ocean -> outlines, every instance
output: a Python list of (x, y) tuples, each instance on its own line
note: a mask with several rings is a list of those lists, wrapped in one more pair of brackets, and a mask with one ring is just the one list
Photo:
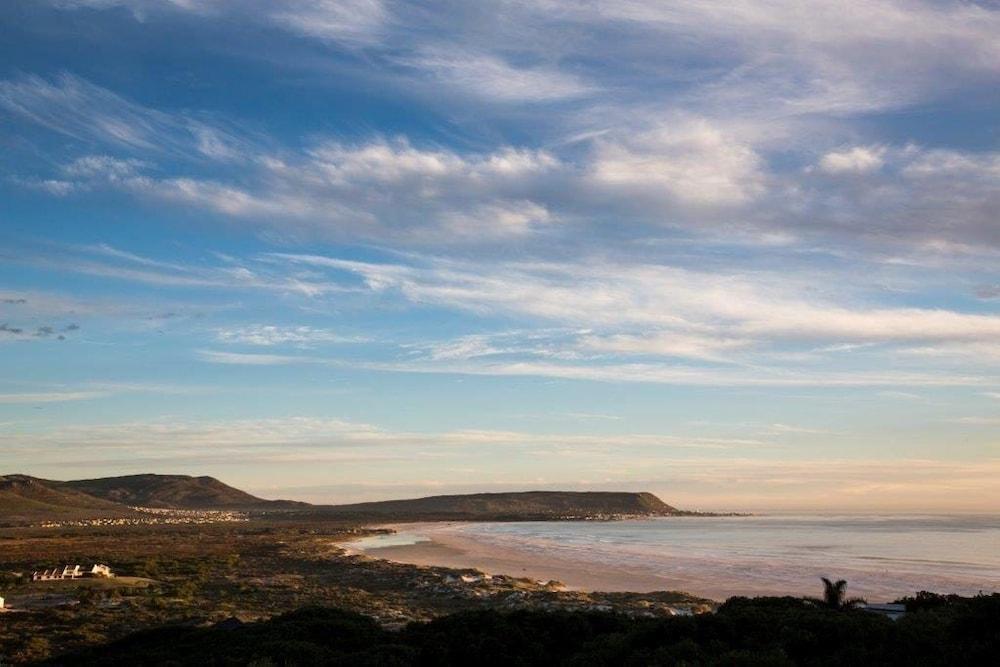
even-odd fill
[(747, 517), (686, 517), (606, 522), (534, 522), (425, 524), (360, 545), (372, 548), (454, 538), (517, 553), (534, 562), (550, 562), (646, 580), (654, 577), (664, 590), (681, 590), (720, 599), (733, 595), (818, 595), (821, 576), (849, 581), (849, 594), (882, 602), (923, 590), (966, 595), (1000, 590), (1000, 516), (768, 515)]

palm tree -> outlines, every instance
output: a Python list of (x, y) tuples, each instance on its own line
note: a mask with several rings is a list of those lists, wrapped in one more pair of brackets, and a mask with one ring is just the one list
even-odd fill
[(863, 598), (846, 598), (846, 592), (847, 584), (846, 580), (841, 579), (834, 582), (825, 577), (821, 577), (824, 585), (823, 598), (806, 598), (806, 600), (816, 605), (835, 610), (845, 610), (854, 608), (866, 602)]

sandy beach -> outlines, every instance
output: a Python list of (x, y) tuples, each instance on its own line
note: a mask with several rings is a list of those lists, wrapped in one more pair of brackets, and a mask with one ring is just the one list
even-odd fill
[(1000, 526), (991, 517), (758, 516), (570, 523), (564, 522), (485, 524), (447, 522), (388, 525), (397, 533), (365, 539), (348, 546), (369, 556), (415, 565), (478, 569), (487, 573), (561, 582), (572, 590), (617, 592), (680, 591), (721, 601), (733, 595), (811, 595), (823, 576), (847, 579), (854, 594), (885, 602), (923, 589), (972, 595), (993, 585), (1000, 570), (992, 541)]
[(427, 539), (416, 543), (388, 546), (351, 546), (350, 550), (373, 557), (409, 564), (458, 568), (472, 568), (493, 574), (502, 574), (544, 581), (557, 580), (573, 590), (646, 592), (678, 589), (668, 585), (667, 578), (640, 571), (622, 569), (600, 571), (580, 563), (548, 556), (541, 558), (536, 554), (486, 543), (449, 531), (450, 522), (440, 523), (402, 524), (378, 526), (396, 531), (400, 534), (420, 536)]

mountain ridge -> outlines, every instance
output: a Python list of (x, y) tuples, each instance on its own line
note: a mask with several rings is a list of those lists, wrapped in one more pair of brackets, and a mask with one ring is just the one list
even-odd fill
[(609, 519), (636, 516), (678, 516), (696, 514), (676, 509), (649, 492), (580, 491), (539, 491), (460, 494), (335, 505), (314, 505), (296, 501), (262, 499), (208, 476), (146, 474), (64, 481), (50, 480), (18, 474), (0, 476), (0, 524), (17, 524), (51, 520), (136, 516), (135, 507), (182, 510), (229, 510), (266, 513), (273, 518), (308, 517), (357, 521)]
[(147, 474), (65, 481), (51, 480), (20, 474), (0, 475), (0, 524), (14, 525), (49, 520), (65, 520), (137, 516), (133, 507), (187, 510), (278, 510), (309, 507), (307, 503), (292, 501), (262, 499), (206, 476)]
[(410, 518), (430, 517), (464, 519), (485, 518), (501, 519), (514, 518), (537, 519), (614, 517), (621, 516), (669, 516), (689, 514), (665, 503), (652, 493), (645, 492), (573, 491), (524, 491), (429, 496), (421, 498), (380, 501), (318, 507), (323, 513), (377, 517)]
[(286, 506), (301, 506), (306, 504), (280, 500), (273, 501), (260, 498), (208, 476), (168, 475), (146, 473), (133, 475), (98, 478), (60, 482), (60, 486), (73, 489), (101, 499), (126, 505), (165, 509), (228, 509), (249, 508)]
[(20, 474), (0, 475), (0, 522), (9, 523), (23, 523), (45, 518), (71, 519), (95, 516), (125, 516), (133, 512), (130, 508), (114, 503), (71, 489), (60, 488), (57, 482)]

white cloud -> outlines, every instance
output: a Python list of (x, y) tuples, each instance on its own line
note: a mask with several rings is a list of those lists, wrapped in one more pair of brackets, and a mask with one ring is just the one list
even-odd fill
[(389, 13), (381, 0), (298, 0), (294, 2), (285, 2), (272, 5), (269, 15), (273, 21), (303, 35), (344, 44), (368, 45), (377, 42), (382, 35), (384, 23), (389, 19)]
[(686, 57), (706, 68), (715, 66), (705, 85), (696, 87), (693, 102), (711, 100), (719, 111), (776, 115), (825, 113), (839, 115), (902, 107), (927, 99), (942, 98), (960, 86), (988, 85), (1000, 71), (1000, 51), (994, 37), (1000, 26), (1000, 16), (988, 6), (961, 2), (838, 2), (831, 0), (810, 3), (808, 12), (795, 0), (762, 3), (751, 1), (688, 1), (661, 3), (617, 1), (589, 3), (547, 2), (543, 11), (574, 17), (590, 26), (617, 23), (630, 28), (631, 42), (647, 46), (638, 53), (666, 65)]
[(534, 377), (598, 382), (659, 384), (681, 386), (733, 387), (974, 387), (994, 384), (997, 379), (970, 372), (966, 374), (910, 371), (846, 371), (758, 366), (746, 369), (727, 370), (684, 364), (644, 363), (562, 363), (531, 360), (523, 361), (442, 364), (422, 362), (368, 363), (360, 366), (369, 369), (412, 373), (459, 374), (479, 376)]
[[(1000, 337), (1000, 316), (952, 310), (872, 305), (866, 297), (832, 290), (816, 292), (812, 280), (784, 272), (727, 273), (634, 262), (625, 264), (587, 256), (571, 262), (527, 262), (463, 260), (410, 256), (410, 263), (371, 263), (325, 256), (273, 253), (247, 260), (227, 258), (222, 266), (186, 265), (152, 260), (107, 246), (98, 246), (78, 255), (30, 260), (35, 265), (156, 285), (236, 290), (253, 290), (299, 297), (322, 308), (326, 294), (354, 295), (362, 301), (451, 308), (478, 316), (513, 318), (522, 329), (476, 334), (443, 341), (382, 340), (374, 345), (408, 351), (407, 363), (389, 363), (397, 370), (478, 372), (467, 364), (472, 360), (492, 373), (618, 380), (627, 377), (649, 382), (793, 385), (829, 381), (838, 384), (923, 384), (962, 385), (987, 383), (1000, 357), (995, 341)], [(327, 329), (302, 326), (253, 325), (216, 329), (219, 342), (304, 347), (359, 340)], [(281, 355), (259, 355), (203, 350), (200, 357), (215, 363), (258, 365), (315, 363), (340, 364), (336, 359)], [(729, 370), (712, 369), (705, 364), (727, 364)], [(839, 372), (830, 372), (835, 357)]]
[(452, 45), (446, 47), (425, 49), (401, 62), (424, 71), (435, 81), (458, 89), (471, 95), (502, 103), (547, 102), (576, 98), (594, 93), (595, 89), (577, 77), (554, 68), (543, 66), (515, 67), (499, 56), (465, 51)]
[(752, 199), (763, 190), (764, 178), (761, 161), (752, 148), (733, 136), (728, 136), (705, 120), (695, 120), (665, 124), (656, 129), (620, 138), (601, 137), (596, 141), (594, 159), (589, 168), (591, 176), (601, 186), (622, 190), (625, 198), (636, 194), (655, 199), (668, 199), (687, 205), (701, 206), (742, 204)]
[(140, 19), (144, 16), (146, 11), (167, 8), (175, 8), (187, 11), (205, 11), (223, 4), (228, 0), (46, 0), (51, 4), (61, 8), (75, 9), (80, 8), (92, 8), (103, 9), (115, 7), (127, 7)]
[(474, 238), (478, 240), (526, 235), (553, 222), (553, 217), (546, 208), (530, 201), (523, 200), (483, 204), (465, 211), (450, 211), (442, 214), (442, 233)]
[[(442, 304), (469, 310), (524, 314), (570, 325), (635, 328), (702, 334), (704, 345), (711, 345), (710, 334), (723, 334), (721, 347), (741, 346), (745, 338), (860, 341), (991, 341), (1000, 335), (1000, 317), (935, 309), (851, 307), (803, 296), (783, 276), (744, 275), (696, 271), (670, 266), (634, 264), (628, 266), (592, 261), (573, 263), (468, 263), (440, 260), (427, 267), (345, 261), (321, 256), (274, 254), (288, 262), (349, 271), (362, 277), (373, 290), (395, 289), (412, 302)], [(624, 339), (621, 344), (641, 345), (638, 339)], [(670, 345), (669, 337), (659, 342)]]
[[(247, 220), (271, 238), (390, 241), (402, 245), (516, 243), (538, 231), (558, 235), (614, 228), (633, 238), (650, 238), (661, 225), (695, 236), (720, 235), (735, 243), (824, 244), (904, 248), (919, 255), (966, 256), (1000, 250), (993, 212), (1000, 202), (1000, 154), (868, 143), (826, 150), (811, 169), (780, 169), (769, 157), (775, 149), (814, 153), (797, 135), (813, 127), (684, 111), (676, 106), (655, 114), (641, 106), (601, 130), (583, 133), (582, 146), (554, 144), (553, 150), (500, 145), (480, 153), (414, 144), (404, 137), (351, 142), (316, 140), (304, 149), (268, 149), (220, 121), (211, 124), (191, 113), (152, 110), (68, 73), (52, 81), (31, 76), (0, 82), (0, 104), (16, 117), (81, 140), (98, 150), (70, 160), (57, 173), (42, 177), (17, 177), (16, 182), (60, 196), (108, 188)], [(238, 157), (247, 165), (239, 176), (193, 176), (193, 160), (233, 161)], [(820, 175), (865, 175), (861, 178), (816, 178)], [(166, 156), (185, 158), (163, 167)]]
[[(916, 146), (855, 148), (827, 153), (817, 167), (797, 174), (777, 174), (751, 145), (702, 120), (665, 126), (629, 137), (620, 132), (599, 135), (580, 163), (570, 163), (545, 150), (505, 147), (479, 154), (413, 146), (405, 139), (377, 140), (351, 145), (323, 141), (298, 154), (260, 156), (248, 178), (252, 185), (199, 178), (157, 175), (140, 160), (90, 154), (68, 163), (50, 186), (24, 180), (26, 184), (64, 194), (111, 187), (139, 196), (210, 210), (225, 216), (245, 219), (268, 234), (299, 240), (314, 238), (385, 240), (409, 246), (510, 242), (540, 232), (591, 234), (596, 229), (617, 227), (630, 237), (651, 238), (662, 225), (699, 237), (714, 236), (734, 244), (802, 246), (808, 241), (829, 244), (855, 253), (873, 248), (912, 254), (916, 263), (926, 262), (926, 256), (961, 257), (1000, 251), (1000, 239), (991, 213), (1000, 205), (1000, 154), (926, 150)], [(865, 175), (863, 179), (816, 179), (818, 173)]]
[(730, 353), (753, 345), (755, 341), (749, 338), (729, 338), (709, 333), (701, 335), (679, 332), (662, 332), (649, 335), (617, 334), (584, 336), (580, 341), (583, 348), (600, 352), (611, 352), (635, 355), (648, 355), (697, 359), (709, 361), (724, 362), (731, 360)]
[(13, 117), (32, 122), (60, 134), (101, 147), (108, 146), (127, 151), (139, 151), (153, 155), (171, 154), (176, 157), (228, 160), (242, 156), (249, 148), (249, 140), (234, 129), (210, 124), (182, 113), (169, 113), (140, 105), (102, 87), (68, 73), (63, 73), (51, 81), (35, 75), (0, 81), (0, 105)]
[(435, 361), (446, 360), (466, 360), (474, 358), (502, 354), (509, 352), (511, 348), (497, 347), (493, 336), (483, 335), (468, 335), (455, 340), (429, 346), (430, 358)]
[(283, 294), (298, 295), (312, 298), (333, 292), (352, 292), (353, 288), (326, 281), (316, 280), (316, 276), (284, 271), (277, 275), (269, 264), (255, 264), (252, 270), (244, 264), (238, 263), (220, 266), (188, 265), (158, 261), (116, 249), (105, 244), (67, 249), (63, 253), (52, 249), (46, 254), (28, 254), (11, 257), (10, 260), (52, 270), (67, 271), (152, 285), (192, 288), (215, 288), (241, 290), (261, 290)]
[(926, 148), (912, 144), (903, 146), (857, 147), (846, 151), (827, 154), (820, 162), (819, 171), (832, 174), (857, 174), (865, 178), (838, 179), (836, 183), (815, 183), (805, 179), (806, 190), (800, 205), (804, 214), (813, 216), (812, 228), (797, 222), (797, 218), (785, 219), (781, 224), (842, 241), (862, 250), (866, 244), (898, 249), (915, 255), (914, 262), (923, 266), (927, 256), (968, 257), (995, 255), (1000, 248), (1000, 240), (993, 212), (1000, 203), (1000, 153), (989, 151), (972, 152)]
[(762, 429), (763, 433), (775, 435), (828, 435), (832, 432), (828, 430), (781, 423), (773, 423)]
[(64, 197), (78, 191), (81, 187), (78, 183), (71, 181), (59, 179), (38, 179), (22, 177), (14, 177), (12, 181), (25, 187), (42, 191), (56, 197)]
[(100, 179), (115, 182), (120, 182), (135, 177), (138, 172), (149, 165), (141, 160), (133, 159), (120, 159), (105, 155), (89, 155), (74, 160), (63, 167), (63, 171), (66, 176), (78, 179)]
[(976, 153), (967, 153), (956, 150), (941, 149), (927, 150), (911, 150), (905, 153), (913, 158), (903, 167), (903, 175), (920, 179), (939, 177), (972, 177), (976, 179), (1000, 179), (1000, 153), (988, 151)]
[[(308, 166), (317, 170), (323, 181), (332, 185), (348, 185), (364, 183), (403, 183), (422, 184), (435, 192), (449, 180), (475, 187), (491, 187), (495, 178), (515, 183), (520, 179), (538, 175), (558, 166), (558, 160), (546, 151), (502, 147), (493, 153), (465, 155), (442, 149), (420, 150), (403, 137), (391, 141), (379, 140), (357, 145), (347, 145), (340, 143), (322, 143), (308, 152)], [(274, 164), (274, 173), (282, 173), (293, 167), (283, 164)]]
[(108, 396), (110, 392), (100, 391), (61, 391), (57, 392), (37, 392), (15, 393), (0, 393), (0, 404), (22, 404), (67, 402), (92, 400)]
[(1000, 19), (992, 6), (955, 0), (854, 2), (816, 1), (805, 12), (796, 0), (759, 1), (683, 0), (668, 3), (631, 0), (576, 2), (557, 0), (529, 3), (489, 2), (461, 9), (443, 6), (432, 12), (404, 3), (387, 4), (376, 0), (299, 0), (282, 4), (223, 0), (54, 0), (56, 5), (127, 6), (138, 16), (155, 16), (167, 9), (193, 12), (231, 22), (262, 22), (323, 43), (364, 48), (371, 63), (384, 68), (386, 61), (424, 63), (413, 75), (420, 80), (431, 76), (492, 100), (572, 97), (601, 85), (588, 83), (593, 78), (609, 82), (606, 98), (612, 103), (655, 100), (659, 107), (680, 103), (724, 114), (781, 116), (791, 114), (847, 115), (902, 107), (994, 84), (1000, 67), (1000, 48), (995, 45)]
[(250, 353), (238, 353), (207, 350), (200, 350), (196, 352), (202, 360), (212, 363), (230, 365), (271, 366), (311, 362), (310, 358), (285, 355)]
[(478, 242), (528, 234), (556, 221), (556, 216), (531, 198), (543, 191), (544, 177), (560, 169), (560, 162), (546, 151), (504, 147), (487, 154), (463, 154), (441, 149), (417, 149), (404, 139), (378, 140), (356, 145), (322, 142), (296, 157), (261, 156), (258, 160), (257, 185), (251, 188), (197, 178), (152, 176), (142, 162), (95, 155), (78, 158), (63, 168), (63, 173), (74, 179), (67, 186), (77, 188), (112, 187), (137, 195), (208, 209), (224, 215), (252, 220), (262, 226), (294, 235), (296, 228), (312, 235), (358, 237), (405, 236), (411, 243)]
[(831, 174), (863, 174), (877, 170), (883, 166), (884, 149), (877, 147), (856, 146), (846, 150), (829, 152), (820, 159), (819, 166), (824, 172)]
[(293, 457), (298, 460), (321, 460), (330, 452), (339, 449), (401, 447), (413, 450), (439, 446), (455, 452), (456, 448), (511, 447), (579, 447), (582, 453), (588, 449), (613, 450), (625, 447), (649, 448), (660, 451), (696, 449), (717, 450), (766, 447), (767, 442), (752, 438), (723, 438), (694, 435), (634, 433), (596, 435), (573, 433), (544, 433), (483, 429), (419, 432), (386, 429), (372, 424), (336, 419), (308, 417), (211, 421), (187, 421), (170, 419), (89, 425), (54, 426), (33, 432), (0, 435), (0, 444), (30, 440), (36, 446), (83, 451), (83, 447), (106, 456), (119, 455), (122, 449), (137, 448), (137, 453), (157, 453), (167, 457), (183, 453), (213, 457), (221, 452), (242, 452), (247, 460), (276, 460)]
[(564, 416), (572, 419), (589, 420), (621, 421), (622, 417), (615, 415), (598, 413), (568, 412), (558, 416)]
[(430, 354), (416, 360), (381, 362), (324, 357), (234, 353), (200, 350), (197, 355), (204, 361), (218, 364), (256, 366), (307, 365), (357, 368), (383, 372), (548, 378), (600, 382), (661, 384), (681, 386), (738, 387), (973, 387), (995, 384), (996, 378), (975, 373), (906, 371), (902, 370), (831, 370), (827, 368), (802, 368), (755, 365), (751, 367), (725, 369), (681, 363), (647, 362), (616, 362), (598, 361), (568, 352), (551, 355), (524, 347), (494, 348), (475, 337), (467, 337), (454, 343), (430, 346)]
[(292, 0), (275, 4), (270, 0), (47, 0), (51, 5), (66, 9), (90, 8), (101, 9), (126, 7), (138, 21), (147, 21), (173, 11), (182, 12), (228, 21), (251, 20), (275, 25), (290, 32), (307, 37), (347, 45), (366, 45), (376, 43), (382, 34), (383, 24), (389, 19), (389, 14), (381, 0)]
[[(575, 263), (474, 263), (440, 260), (410, 264), (374, 264), (319, 256), (276, 254), (274, 260), (359, 276), (369, 290), (383, 298), (399, 297), (413, 304), (455, 308), (479, 315), (529, 318), (542, 326), (557, 326), (563, 329), (467, 336), (426, 346), (408, 346), (422, 355), (377, 367), (404, 371), (530, 375), (597, 380), (729, 385), (974, 385), (991, 383), (990, 364), (983, 365), (982, 350), (992, 348), (1000, 334), (1000, 317), (938, 309), (860, 305), (814, 294), (810, 283), (798, 284), (786, 274), (726, 274), (664, 266), (633, 264), (629, 266), (585, 259)], [(935, 358), (919, 354), (920, 349), (936, 350), (942, 360), (958, 360), (942, 368)], [(731, 366), (726, 371), (704, 365), (721, 363)]]
[(305, 326), (254, 325), (250, 326), (216, 330), (216, 339), (224, 343), (235, 343), (261, 346), (292, 345), (303, 347), (307, 347), (322, 343), (359, 342), (358, 338), (339, 335), (330, 330)]

